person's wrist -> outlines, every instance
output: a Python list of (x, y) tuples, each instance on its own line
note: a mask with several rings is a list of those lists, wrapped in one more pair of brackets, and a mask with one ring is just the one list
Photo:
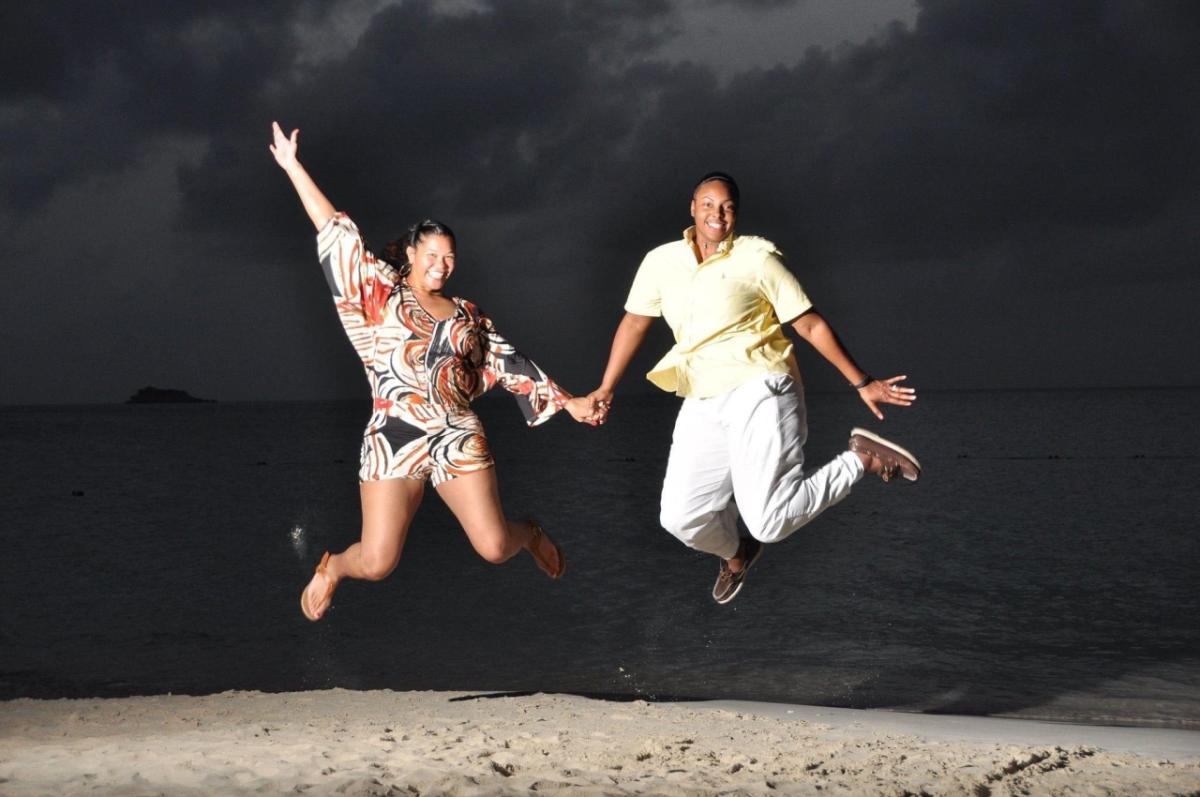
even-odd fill
[(873, 377), (869, 374), (865, 374), (859, 382), (851, 384), (852, 389), (859, 391), (867, 387), (870, 383), (874, 381)]

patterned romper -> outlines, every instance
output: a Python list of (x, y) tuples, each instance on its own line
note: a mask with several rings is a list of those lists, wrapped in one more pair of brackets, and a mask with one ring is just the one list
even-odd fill
[(490, 320), (471, 302), (455, 297), (456, 312), (448, 319), (437, 321), (420, 306), (406, 280), (387, 264), (367, 251), (356, 225), (344, 214), (338, 213), (318, 232), (318, 254), (342, 324), (365, 368), (375, 405), (364, 435), (359, 476), (362, 482), (389, 478), (430, 479), (434, 486), (460, 475), (487, 468), (494, 464), (480, 420), (470, 408), (470, 402), (498, 383), (516, 396), (530, 427), (548, 420), (571, 396), (497, 334)]

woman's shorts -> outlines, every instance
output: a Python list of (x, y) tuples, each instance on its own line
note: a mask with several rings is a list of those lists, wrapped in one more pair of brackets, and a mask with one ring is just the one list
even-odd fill
[(428, 421), (423, 429), (394, 416), (386, 416), (381, 426), (372, 423), (364, 437), (360, 461), (359, 481), (372, 481), (391, 478), (429, 479), (434, 487), (458, 476), (492, 467), (494, 463), (480, 420), (473, 412)]

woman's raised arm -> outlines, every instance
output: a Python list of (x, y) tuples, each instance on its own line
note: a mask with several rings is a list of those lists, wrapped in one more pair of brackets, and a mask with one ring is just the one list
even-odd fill
[(299, 129), (294, 129), (290, 136), (285, 136), (277, 121), (272, 123), (274, 141), (269, 148), (278, 164), (290, 178), (307, 214), (317, 230), (321, 230), (335, 213), (335, 208), (320, 190), (297, 158)]

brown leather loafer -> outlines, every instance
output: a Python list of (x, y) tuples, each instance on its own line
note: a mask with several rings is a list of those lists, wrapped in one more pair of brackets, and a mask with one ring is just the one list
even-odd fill
[(762, 554), (765, 546), (755, 538), (742, 538), (739, 551), (743, 560), (743, 568), (737, 572), (731, 571), (726, 561), (721, 559), (718, 577), (713, 589), (713, 599), (720, 604), (731, 602), (741, 590), (750, 569)]
[(909, 481), (916, 481), (920, 477), (921, 467), (916, 457), (900, 446), (882, 437), (857, 427), (850, 432), (849, 450), (866, 454), (880, 461), (882, 468), (880, 475), (885, 482), (890, 481), (898, 475)]

